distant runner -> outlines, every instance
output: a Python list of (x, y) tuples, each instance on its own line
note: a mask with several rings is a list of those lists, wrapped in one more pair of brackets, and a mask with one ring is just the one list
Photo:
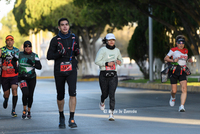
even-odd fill
[(110, 121), (114, 121), (115, 120), (113, 114), (114, 114), (115, 104), (115, 93), (118, 83), (117, 69), (117, 65), (122, 65), (123, 60), (119, 49), (115, 47), (115, 42), (116, 38), (115, 38), (114, 34), (110, 33), (109, 32), (103, 40), (103, 44), (106, 44), (106, 46), (101, 48), (100, 49), (97, 54), (95, 61), (95, 65), (96, 63), (100, 68), (99, 82), (102, 94), (101, 96), (101, 100), (99, 106), (101, 110), (104, 110), (105, 108), (105, 101), (108, 96), (109, 96), (110, 100), (110, 107), (109, 114), (110, 112), (109, 119)]
[[(181, 104), (178, 111), (181, 112), (185, 112), (185, 110), (184, 106), (187, 96), (187, 80), (186, 76), (191, 74), (190, 70), (188, 69), (186, 65), (187, 61), (190, 62), (192, 62), (192, 59), (188, 59), (188, 51), (185, 47), (184, 49), (185, 43), (185, 37), (182, 35), (178, 35), (176, 38), (176, 43), (177, 47), (170, 49), (169, 53), (168, 53), (164, 59), (165, 61), (169, 62), (173, 65), (170, 70), (169, 73), (170, 81), (172, 89), (171, 92), (171, 96), (169, 102), (170, 106), (172, 106), (172, 108), (175, 104), (175, 96), (177, 92), (177, 81), (178, 79), (181, 87), (182, 92), (181, 97)], [(172, 59), (170, 58), (171, 56), (172, 58)]]

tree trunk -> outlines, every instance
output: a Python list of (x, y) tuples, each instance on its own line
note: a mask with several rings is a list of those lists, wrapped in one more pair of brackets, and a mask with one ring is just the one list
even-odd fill
[(149, 79), (149, 75), (148, 71), (149, 71), (147, 63), (148, 63), (146, 60), (144, 61), (135, 61), (138, 66), (139, 66), (140, 70), (142, 73), (144, 77), (144, 79)]
[[(82, 75), (97, 75), (98, 73), (96, 65), (94, 63), (96, 55), (96, 51), (95, 48), (96, 50), (95, 44), (96, 42), (99, 38), (104, 29), (104, 27), (100, 27), (97, 29), (95, 29), (95, 32), (91, 33), (91, 28), (83, 28), (79, 27), (78, 30), (82, 39), (80, 42), (80, 46), (82, 50), (82, 54), (83, 62), (82, 60), (84, 71), (83, 69), (84, 74)], [(92, 30), (94, 31), (93, 28)]]

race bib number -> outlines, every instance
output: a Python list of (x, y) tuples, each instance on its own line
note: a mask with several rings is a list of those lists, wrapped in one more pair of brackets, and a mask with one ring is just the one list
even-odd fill
[(72, 71), (72, 63), (70, 62), (61, 62), (60, 66), (60, 70), (61, 72)]
[(27, 87), (27, 85), (26, 81), (21, 81), (20, 84), (20, 88)]
[(112, 66), (106, 66), (106, 70), (115, 70), (116, 69), (115, 64)]

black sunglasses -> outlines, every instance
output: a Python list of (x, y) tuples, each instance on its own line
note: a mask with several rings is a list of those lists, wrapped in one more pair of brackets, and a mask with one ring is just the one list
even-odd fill
[(32, 46), (28, 44), (23, 47), (30, 47)]
[(178, 44), (185, 44), (185, 41), (178, 41)]

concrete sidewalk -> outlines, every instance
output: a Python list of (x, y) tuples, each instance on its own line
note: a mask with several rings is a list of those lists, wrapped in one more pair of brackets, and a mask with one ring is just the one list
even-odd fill
[[(135, 83), (127, 82), (119, 81), (118, 86), (121, 87), (136, 88), (151, 89), (165, 90), (169, 90), (167, 91), (171, 90), (171, 85), (169, 84), (165, 84), (149, 83)], [(200, 86), (187, 86), (187, 91), (190, 92), (200, 92)], [(180, 85), (177, 85), (177, 91), (181, 91)]]

